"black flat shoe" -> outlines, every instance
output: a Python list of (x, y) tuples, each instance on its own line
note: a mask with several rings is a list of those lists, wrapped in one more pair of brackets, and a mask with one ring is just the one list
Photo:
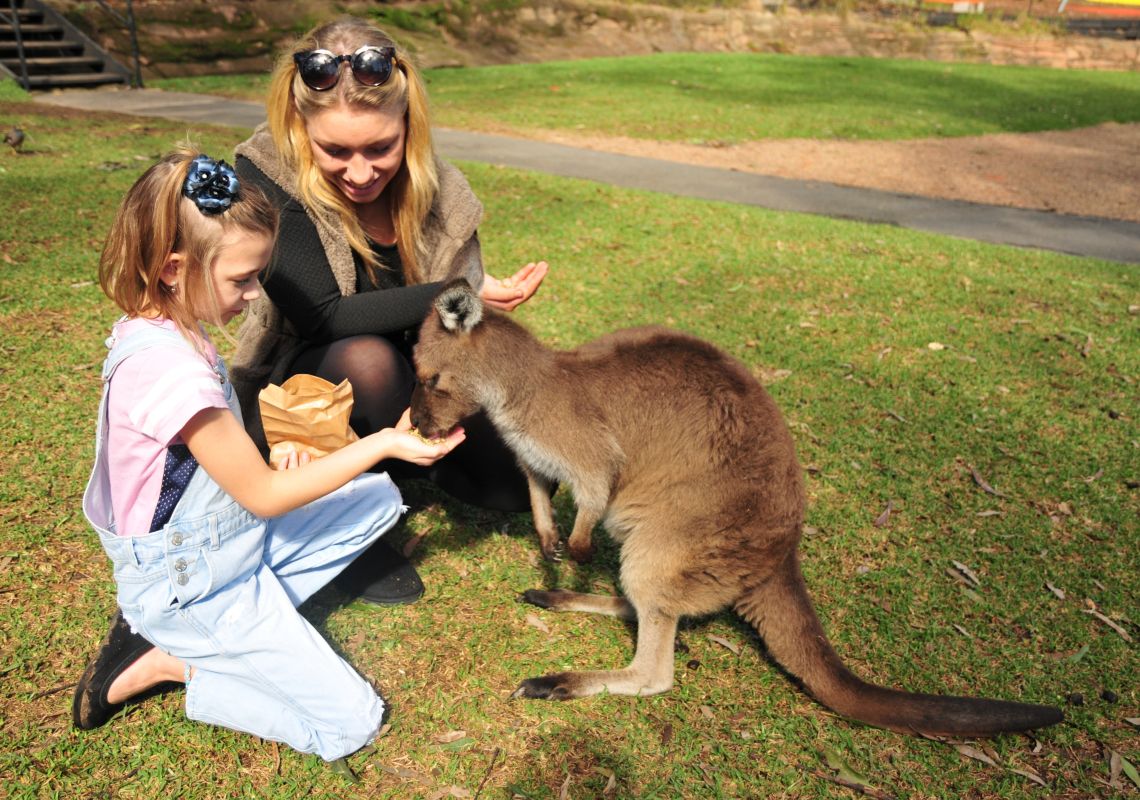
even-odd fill
[(424, 585), (411, 562), (381, 539), (375, 542), (334, 579), (333, 584), (341, 591), (364, 602), (376, 605), (396, 605), (413, 603), (424, 594)]
[(92, 730), (105, 724), (129, 702), (136, 702), (168, 688), (169, 684), (162, 684), (125, 702), (113, 704), (107, 701), (107, 691), (116, 678), (154, 646), (132, 630), (120, 612), (116, 613), (106, 637), (96, 657), (90, 662), (78, 683), (74, 697), (72, 710), (74, 726), (82, 730)]

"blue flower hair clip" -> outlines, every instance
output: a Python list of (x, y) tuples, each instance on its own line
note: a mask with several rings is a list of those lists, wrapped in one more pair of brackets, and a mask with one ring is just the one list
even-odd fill
[(191, 163), (189, 171), (183, 187), (183, 195), (192, 200), (201, 212), (208, 215), (220, 214), (230, 207), (239, 190), (239, 182), (235, 172), (224, 160), (217, 162), (205, 155), (198, 155)]

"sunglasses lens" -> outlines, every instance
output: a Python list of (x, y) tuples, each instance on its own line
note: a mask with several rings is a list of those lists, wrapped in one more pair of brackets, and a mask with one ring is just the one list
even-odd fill
[(335, 57), (322, 53), (311, 53), (299, 63), (301, 77), (305, 84), (311, 88), (320, 91), (327, 90), (336, 84), (339, 76), (339, 62)]
[(385, 83), (391, 75), (392, 69), (392, 58), (383, 50), (375, 48), (368, 48), (355, 53), (351, 62), (353, 74), (360, 83), (369, 86), (379, 86)]

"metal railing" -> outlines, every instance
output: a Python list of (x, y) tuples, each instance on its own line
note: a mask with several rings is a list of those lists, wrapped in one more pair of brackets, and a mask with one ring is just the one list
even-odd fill
[(132, 88), (143, 88), (141, 69), (141, 61), (138, 43), (137, 28), (133, 8), (132, 0), (126, 0), (126, 15), (122, 14), (113, 8), (104, 0), (95, 0), (98, 4), (121, 25), (127, 28), (130, 38), (130, 42), (134, 71), (131, 83)]
[(25, 91), (29, 90), (30, 84), (26, 57), (20, 25), (19, 14), (16, 4), (16, 0), (8, 0), (9, 12), (0, 11), (0, 19), (12, 25), (15, 39), (17, 52), (20, 64), (20, 74), (17, 79)]

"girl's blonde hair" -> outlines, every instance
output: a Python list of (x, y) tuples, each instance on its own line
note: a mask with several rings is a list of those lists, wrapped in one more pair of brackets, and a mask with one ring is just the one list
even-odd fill
[[(130, 189), (121, 204), (104, 245), (99, 262), (99, 282), (105, 293), (129, 316), (163, 317), (172, 320), (190, 341), (200, 342), (198, 321), (222, 324), (210, 272), (224, 236), (233, 230), (258, 233), (275, 239), (279, 214), (262, 191), (254, 186), (241, 186), (228, 209), (220, 213), (206, 214), (182, 192), (192, 162), (201, 152), (185, 142), (146, 171)], [(159, 279), (168, 260), (177, 251), (186, 261), (177, 289), (173, 291)]]
[(421, 283), (425, 246), (422, 229), (439, 187), (431, 135), (427, 93), (415, 65), (397, 48), (392, 76), (381, 86), (371, 87), (356, 81), (347, 65), (340, 65), (340, 78), (333, 88), (319, 92), (305, 85), (294, 63), (293, 54), (323, 48), (337, 55), (353, 53), (363, 46), (398, 47), (388, 35), (365, 20), (346, 16), (320, 26), (301, 38), (275, 65), (267, 100), (267, 123), (279, 155), (297, 177), (296, 190), (305, 204), (319, 213), (334, 214), (341, 222), (350, 246), (361, 258), (372, 276), (381, 265), (374, 254), (352, 204), (325, 178), (313, 161), (306, 120), (317, 112), (344, 104), (351, 107), (392, 111), (405, 117), (405, 158), (386, 190), (394, 193), (392, 206), (398, 249), (407, 283)]

